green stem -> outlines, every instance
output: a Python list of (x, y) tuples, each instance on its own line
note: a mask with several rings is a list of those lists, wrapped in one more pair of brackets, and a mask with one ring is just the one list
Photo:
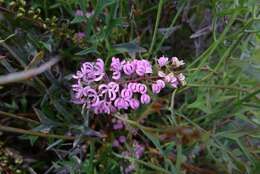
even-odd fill
[(181, 170), (182, 156), (182, 144), (177, 144), (177, 151), (176, 166), (176, 174), (181, 174)]
[[(183, 2), (181, 6), (178, 10), (176, 15), (174, 17), (169, 27), (169, 28), (173, 27), (176, 22), (176, 21), (183, 9), (186, 2)], [(167, 31), (165, 35), (164, 35), (162, 39), (159, 43), (157, 47), (154, 52), (154, 55), (158, 52), (164, 42), (167, 37), (169, 33), (169, 31)]]
[(238, 14), (239, 14), (238, 11), (236, 11), (231, 18), (231, 19), (228, 24), (227, 27), (226, 26), (224, 30), (221, 34), (218, 40), (215, 42), (203, 53), (192, 63), (187, 67), (190, 68), (195, 65), (195, 64), (201, 60), (201, 61), (198, 67), (201, 67), (206, 61), (210, 55), (211, 55), (221, 42), (223, 42), (224, 39), (227, 33), (231, 27), (235, 20)]
[(220, 85), (216, 85), (202, 84), (187, 84), (187, 87), (201, 87), (216, 88), (225, 89), (236, 90), (244, 92), (249, 92), (252, 91), (244, 88), (240, 88), (231, 86)]
[(171, 97), (171, 103), (170, 108), (171, 112), (171, 116), (173, 123), (174, 126), (177, 126), (177, 122), (175, 117), (176, 115), (174, 111), (174, 103), (175, 95), (177, 90), (174, 90)]
[(25, 117), (18, 116), (14, 114), (2, 111), (0, 111), (0, 115), (8, 116), (8, 117), (21, 120), (26, 122), (30, 122), (35, 124), (39, 124), (39, 122), (28, 118), (23, 118)]
[(77, 137), (67, 136), (52, 134), (44, 133), (30, 130), (26, 130), (19, 128), (15, 128), (7, 126), (0, 125), (0, 131), (16, 133), (22, 134), (26, 134), (29, 135), (42, 137), (47, 138), (54, 138), (68, 140), (73, 140)]
[(159, 22), (161, 14), (163, 4), (164, 0), (160, 0), (159, 3), (157, 14), (155, 26), (153, 35), (152, 40), (152, 44), (151, 42), (150, 48), (148, 54), (148, 58), (151, 54), (156, 40), (157, 31), (158, 31)]
[(145, 161), (130, 157), (124, 156), (123, 156), (119, 154), (114, 153), (114, 155), (120, 158), (125, 159), (126, 159), (132, 162), (136, 162), (146, 166), (152, 169), (156, 170), (160, 173), (170, 174), (171, 173), (167, 170), (163, 168), (159, 167), (157, 166), (159, 165), (155, 165), (151, 163), (145, 162)]
[(144, 126), (143, 126), (140, 124), (134, 121), (124, 118), (123, 118), (116, 114), (113, 115), (113, 116), (120, 120), (121, 120), (130, 124), (133, 126), (134, 126), (142, 130), (144, 130), (150, 132), (160, 132), (161, 130), (156, 128), (152, 128)]
[(229, 114), (230, 113), (235, 113), (236, 109), (238, 109), (243, 103), (244, 102), (255, 96), (256, 94), (260, 93), (260, 89), (258, 89), (256, 90), (251, 93), (247, 95), (241, 99), (233, 102), (228, 105), (223, 106), (223, 109), (220, 110), (215, 112), (201, 117), (200, 119), (207, 118), (209, 118), (208, 121), (205, 121), (206, 125), (209, 121), (212, 121), (217, 118), (220, 119)]

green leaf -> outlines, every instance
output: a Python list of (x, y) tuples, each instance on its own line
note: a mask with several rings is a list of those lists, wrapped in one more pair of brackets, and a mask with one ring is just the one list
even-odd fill
[(75, 24), (83, 22), (86, 20), (86, 17), (82, 16), (75, 16), (71, 22), (69, 23), (74, 24)]
[(259, 174), (260, 168), (260, 160), (256, 160), (254, 163), (254, 167), (252, 171), (252, 174)]
[(138, 53), (142, 53), (148, 51), (145, 48), (141, 47), (134, 42), (130, 42), (128, 43), (124, 43), (113, 45), (112, 47), (116, 50), (121, 53), (128, 53), (130, 55)]
[(75, 54), (76, 55), (80, 56), (85, 55), (87, 55), (91, 53), (95, 53), (99, 54), (99, 53), (96, 48), (91, 47), (93, 48), (88, 48), (84, 49), (81, 51)]
[(210, 111), (208, 107), (207, 107), (205, 103), (205, 99), (201, 96), (198, 96), (198, 97), (195, 102), (192, 103), (188, 105), (188, 108), (193, 108), (198, 109), (206, 113), (209, 113)]
[(44, 113), (40, 110), (36, 108), (33, 108), (35, 113), (36, 113), (37, 116), (41, 123), (45, 125), (49, 125), (56, 126), (60, 125), (60, 123), (54, 121), (48, 118), (45, 114), (46, 113)]
[(30, 145), (33, 146), (35, 144), (39, 137), (30, 135), (23, 135), (18, 138), (25, 140), (29, 140), (30, 141)]
[(115, 4), (115, 0), (99, 0), (95, 10), (95, 14), (94, 15), (96, 16), (100, 14), (104, 8), (108, 6), (113, 4), (114, 2)]

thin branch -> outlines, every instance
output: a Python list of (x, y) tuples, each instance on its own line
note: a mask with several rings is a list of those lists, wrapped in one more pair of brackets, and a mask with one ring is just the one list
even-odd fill
[(29, 130), (25, 130), (20, 128), (15, 128), (7, 126), (0, 125), (0, 131), (16, 133), (31, 135), (36, 136), (47, 138), (54, 138), (68, 140), (72, 140), (76, 139), (76, 137), (70, 136), (61, 135), (45, 133)]
[(218, 85), (201, 84), (188, 84), (185, 86), (190, 87), (205, 87), (214, 88), (225, 89), (236, 90), (244, 92), (250, 92), (251, 90), (243, 88), (234, 87), (232, 86)]
[(35, 124), (39, 124), (39, 122), (38, 121), (23, 117), (15, 115), (15, 114), (10, 113), (2, 111), (0, 111), (0, 115), (6, 116), (12, 118), (21, 120), (26, 122), (30, 122)]
[(44, 64), (37, 68), (33, 68), (29, 70), (25, 71), (18, 72), (7, 74), (9, 75), (4, 75), (0, 76), (0, 85), (11, 83), (17, 82), (20, 81), (27, 80), (33, 77), (38, 75), (38, 74), (42, 73), (58, 62), (61, 59), (58, 57), (54, 57), (56, 58), (53, 58), (48, 62)]

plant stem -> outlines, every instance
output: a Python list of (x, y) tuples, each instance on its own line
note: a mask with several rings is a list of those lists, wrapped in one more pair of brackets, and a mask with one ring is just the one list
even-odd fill
[(229, 31), (237, 16), (239, 14), (237, 10), (232, 16), (227, 26), (221, 34), (218, 40), (215, 42), (204, 52), (194, 61), (187, 67), (190, 68), (194, 66), (195, 64), (201, 60), (201, 61), (198, 66), (199, 67), (201, 67), (206, 61), (209, 57), (214, 51), (218, 46), (221, 42), (222, 43), (225, 38), (226, 35), (228, 31)]
[(181, 170), (182, 156), (182, 144), (179, 144), (178, 142), (177, 147), (177, 151), (176, 166), (176, 174), (181, 174)]
[(240, 88), (231, 86), (220, 85), (216, 85), (202, 84), (187, 84), (187, 87), (205, 87), (214, 88), (227, 89), (236, 90), (244, 92), (249, 92), (252, 91), (244, 88)]
[[(169, 27), (169, 28), (173, 27), (176, 22), (176, 21), (180, 14), (183, 9), (186, 2), (183, 2), (181, 6), (178, 10), (176, 15), (174, 17)], [(164, 35), (162, 39), (159, 43), (157, 47), (154, 52), (155, 55), (159, 50), (167, 37), (169, 35), (169, 31), (171, 30), (168, 30), (165, 35)]]
[(173, 125), (176, 126), (177, 126), (177, 122), (175, 116), (176, 118), (176, 115), (174, 111), (174, 103), (175, 95), (177, 90), (175, 89), (172, 94), (171, 99), (170, 112), (171, 110), (171, 118), (173, 122)]
[(54, 57), (49, 61), (37, 68), (33, 68), (29, 70), (25, 70), (25, 71), (11, 73), (7, 75), (4, 75), (0, 76), (0, 83), (1, 85), (9, 83), (12, 83), (20, 81), (27, 80), (34, 77), (35, 76), (41, 73), (42, 73), (58, 62), (61, 59), (58, 57)]
[(160, 18), (163, 4), (164, 0), (160, 0), (159, 3), (157, 14), (155, 26), (152, 39), (152, 44), (151, 42), (150, 48), (148, 53), (148, 57), (151, 55), (155, 42), (158, 29), (159, 23)]
[(16, 133), (25, 134), (29, 135), (42, 137), (47, 138), (54, 138), (68, 140), (73, 140), (77, 137), (69, 136), (60, 135), (44, 133), (30, 130), (26, 130), (19, 128), (15, 128), (7, 126), (0, 125), (0, 131)]
[(39, 122), (38, 121), (27, 118), (26, 118), (19, 116), (18, 116), (14, 114), (2, 111), (0, 111), (0, 115), (8, 116), (8, 117), (21, 120), (26, 122), (30, 122), (35, 124), (39, 124)]

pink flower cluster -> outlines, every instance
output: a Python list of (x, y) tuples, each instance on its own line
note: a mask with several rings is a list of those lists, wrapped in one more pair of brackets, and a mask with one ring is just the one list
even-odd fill
[(126, 110), (130, 109), (135, 110), (139, 108), (141, 104), (148, 104), (151, 102), (151, 98), (148, 92), (149, 91), (148, 87), (150, 86), (154, 94), (158, 94), (168, 83), (174, 88), (185, 84), (185, 78), (183, 74), (177, 74), (173, 72), (167, 72), (170, 68), (166, 66), (171, 66), (177, 68), (185, 63), (179, 60), (175, 57), (173, 57), (170, 64), (169, 58), (163, 56), (158, 59), (156, 68), (158, 69), (153, 71), (151, 63), (147, 60), (142, 59), (142, 60), (133, 59), (128, 61), (113, 57), (110, 66), (109, 72), (105, 72), (105, 67), (103, 60), (99, 58), (94, 62), (87, 62), (83, 63), (80, 69), (72, 77), (78, 81), (72, 85), (73, 95), (73, 103), (80, 104), (98, 114), (104, 113), (109, 114), (117, 111), (118, 110)]
[[(144, 155), (145, 147), (144, 145), (140, 143), (136, 140), (133, 140), (133, 145), (132, 143), (133, 147), (132, 152), (126, 151), (121, 152), (122, 156), (126, 157), (130, 157), (134, 158), (139, 159)], [(124, 173), (129, 174), (127, 173), (132, 173), (135, 169), (136, 171), (136, 165), (133, 163), (129, 165), (124, 169)], [(119, 143), (118, 145), (120, 146)]]

